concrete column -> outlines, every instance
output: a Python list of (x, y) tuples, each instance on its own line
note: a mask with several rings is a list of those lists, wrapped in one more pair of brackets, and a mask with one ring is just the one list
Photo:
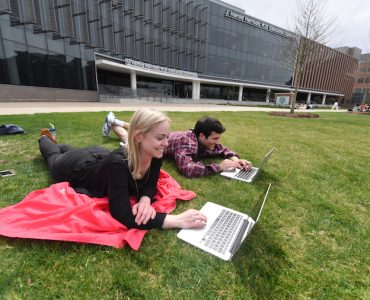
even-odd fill
[(322, 105), (325, 105), (326, 98), (326, 94), (323, 94)]
[(197, 100), (200, 100), (200, 81), (198, 81), (197, 84)]
[(238, 101), (242, 101), (243, 90), (243, 86), (242, 85), (240, 86), (239, 87)]
[(197, 100), (197, 88), (198, 86), (197, 81), (193, 80), (192, 83), (192, 98), (193, 100)]
[(307, 102), (307, 104), (310, 103), (311, 96), (311, 92), (309, 92), (307, 96), (306, 104)]
[(192, 82), (192, 99), (195, 100), (200, 100), (200, 81), (194, 80)]
[(131, 89), (134, 97), (138, 96), (137, 95), (137, 83), (136, 72), (134, 71), (130, 71), (130, 75)]
[(266, 98), (266, 102), (270, 102), (270, 97), (271, 89), (269, 88), (267, 89)]

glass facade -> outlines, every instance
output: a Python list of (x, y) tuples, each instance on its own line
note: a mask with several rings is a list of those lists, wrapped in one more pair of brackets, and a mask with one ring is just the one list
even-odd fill
[[(88, 90), (96, 90), (96, 73), (102, 73), (95, 66), (95, 54), (102, 54), (106, 57), (123, 59), (130, 58), (138, 61), (185, 71), (196, 72), (200, 78), (217, 78), (249, 82), (264, 83), (280, 86), (286, 86), (293, 73), (293, 67), (284, 65), (280, 58), (281, 49), (287, 38), (282, 35), (227, 17), (225, 12), (229, 9), (218, 1), (200, 0), (56, 0), (51, 1), (35, 0), (14, 0), (4, 2), (0, 7), (0, 83), (8, 84)], [(191, 83), (160, 80), (162, 85), (161, 90), (171, 90), (173, 94), (189, 96), (191, 92)], [(236, 88), (221, 88), (215, 92), (215, 86), (207, 86), (202, 84), (201, 97), (234, 97), (237, 93)], [(138, 80), (138, 88), (150, 85), (148, 80)], [(97, 77), (99, 82), (106, 74)], [(117, 77), (126, 76), (115, 72)], [(151, 79), (151, 84), (157, 80)]]
[[(228, 9), (225, 7), (210, 1), (209, 4), (209, 24), (208, 28), (209, 32), (207, 53), (206, 74), (208, 75), (226, 78), (231, 78), (253, 82), (266, 83), (280, 85), (286, 85), (293, 73), (293, 66), (287, 66), (282, 60), (281, 53), (288, 37), (283, 36), (251, 24), (234, 19), (226, 16)], [(243, 17), (256, 20), (241, 13), (237, 17)], [(256, 24), (263, 24), (263, 22), (257, 20)], [(266, 28), (270, 24), (265, 24)]]
[(192, 94), (192, 85), (191, 83), (175, 81), (171, 80), (166, 80), (146, 77), (142, 76), (138, 76), (137, 82), (138, 94), (140, 96), (146, 96), (169, 97), (186, 98), (190, 98)]
[(0, 83), (7, 84), (74, 89), (89, 90), (96, 90), (95, 69), (94, 56), (93, 49), (86, 48), (84, 44), (73, 44), (68, 40), (59, 38), (55, 38), (55, 34), (45, 28), (44, 32), (40, 27), (32, 24), (16, 24), (14, 17), (5, 14), (0, 16)]
[(238, 87), (232, 86), (219, 86), (215, 85), (203, 84), (201, 88), (201, 90), (200, 94), (201, 98), (213, 99), (217, 99), (234, 100), (238, 98)]

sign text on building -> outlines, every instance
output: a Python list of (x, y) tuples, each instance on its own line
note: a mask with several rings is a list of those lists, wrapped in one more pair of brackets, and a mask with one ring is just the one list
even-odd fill
[(197, 73), (193, 72), (186, 71), (174, 69), (156, 65), (151, 64), (138, 61), (127, 58), (125, 60), (125, 64), (147, 69), (173, 74), (178, 75), (196, 78), (198, 77)]
[(225, 13), (225, 17), (226, 17), (245, 23), (274, 33), (277, 34), (290, 38), (295, 38), (295, 36), (291, 33), (287, 31), (264, 22), (253, 18), (243, 14), (227, 9), (226, 9)]

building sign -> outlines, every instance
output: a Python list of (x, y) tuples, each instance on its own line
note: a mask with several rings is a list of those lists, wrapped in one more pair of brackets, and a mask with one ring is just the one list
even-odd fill
[(186, 71), (175, 69), (165, 67), (142, 62), (126, 58), (125, 61), (124, 59), (126, 65), (130, 65), (150, 70), (163, 72), (165, 73), (172, 74), (189, 77), (192, 78), (198, 78), (198, 73)]
[(273, 33), (284, 36), (285, 37), (295, 39), (296, 37), (295, 35), (291, 33), (286, 30), (276, 27), (272, 25), (243, 14), (227, 9), (225, 11), (225, 17), (230, 18), (237, 21), (254, 26)]
[(275, 100), (275, 105), (280, 106), (289, 106), (290, 98), (290, 96), (288, 95), (276, 95)]

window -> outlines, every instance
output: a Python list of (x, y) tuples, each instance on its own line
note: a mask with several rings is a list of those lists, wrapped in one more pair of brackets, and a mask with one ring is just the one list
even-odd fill
[(13, 71), (8, 73), (8, 83), (13, 84), (30, 85), (30, 80), (31, 76), (29, 68), (29, 59), (26, 47), (27, 45), (3, 39), (3, 44), (5, 51), (5, 58), (4, 56), (5, 63), (8, 67), (8, 69)]
[(364, 78), (358, 78), (358, 82), (357, 80), (358, 83), (363, 83), (364, 82)]
[(43, 86), (45, 87), (50, 86), (49, 80), (48, 65), (49, 64), (48, 59), (47, 51), (46, 50), (34, 47), (28, 47), (30, 68), (32, 76), (32, 81), (31, 85), (38, 86)]
[(367, 77), (365, 82), (368, 83), (370, 82), (370, 77)]
[(61, 88), (65, 87), (65, 79), (64, 72), (66, 61), (66, 59), (64, 55), (57, 53), (49, 51), (48, 55), (49, 61), (49, 65), (51, 77), (51, 82), (52, 86), (57, 88)]
[(66, 56), (65, 73), (64, 72), (65, 80), (65, 88), (74, 89), (84, 89), (83, 85), (82, 74), (82, 70), (81, 59), (76, 57)]

